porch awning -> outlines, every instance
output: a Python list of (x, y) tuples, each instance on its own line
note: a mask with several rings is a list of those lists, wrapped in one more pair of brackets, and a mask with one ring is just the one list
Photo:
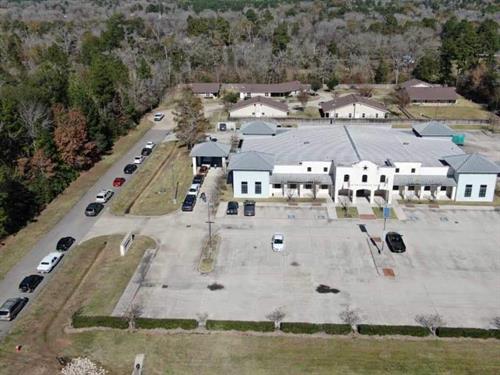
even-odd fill
[(285, 184), (289, 183), (306, 184), (312, 184), (314, 183), (322, 185), (333, 185), (332, 175), (326, 174), (315, 174), (311, 173), (307, 174), (291, 173), (293, 174), (275, 174), (270, 175), (270, 183), (275, 184)]
[(456, 181), (451, 177), (439, 175), (395, 175), (393, 185), (403, 186), (414, 185), (418, 185), (433, 186), (431, 185), (440, 186), (457, 186)]

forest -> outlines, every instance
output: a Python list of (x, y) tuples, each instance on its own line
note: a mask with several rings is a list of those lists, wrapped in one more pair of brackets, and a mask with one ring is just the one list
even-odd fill
[(136, 126), (142, 115), (158, 105), (169, 88), (185, 82), (276, 82), (295, 79), (318, 86), (325, 84), (332, 88), (338, 83), (399, 83), (413, 76), (424, 80), (457, 86), (460, 93), (497, 111), (500, 98), (498, 79), (498, 52), (500, 45), (497, 20), (500, 13), (500, 5), (494, 0), (439, 1), (435, 0), (397, 1), (369, 0), (183, 0), (173, 1), (97, 0), (87, 1), (65, 0), (13, 1), (1, 0), (0, 9), (0, 237), (14, 233), (36, 215), (83, 171), (88, 169), (111, 149), (115, 140)]

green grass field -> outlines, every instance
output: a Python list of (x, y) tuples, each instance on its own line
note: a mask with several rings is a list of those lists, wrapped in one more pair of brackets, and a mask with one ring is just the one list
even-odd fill
[(444, 119), (455, 119), (459, 120), (468, 119), (476, 119), (487, 120), (491, 115), (491, 113), (487, 111), (480, 105), (472, 102), (461, 97), (459, 97), (457, 104), (446, 106), (427, 106), (411, 105), (406, 108), (415, 118), (433, 119), (431, 118)]

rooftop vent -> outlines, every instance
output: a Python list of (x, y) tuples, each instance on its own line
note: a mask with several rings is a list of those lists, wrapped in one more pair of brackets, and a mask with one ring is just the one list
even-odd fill
[(403, 145), (409, 145), (409, 142), (403, 142)]
[(304, 144), (306, 145), (311, 143), (309, 141), (305, 141)]

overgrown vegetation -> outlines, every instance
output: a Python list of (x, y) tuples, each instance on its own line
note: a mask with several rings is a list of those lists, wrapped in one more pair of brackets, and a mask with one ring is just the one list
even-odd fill
[(253, 321), (219, 320), (214, 320), (208, 319), (206, 322), (206, 328), (209, 330), (225, 330), (248, 331), (252, 331), (269, 332), (274, 331), (274, 323), (269, 321)]

